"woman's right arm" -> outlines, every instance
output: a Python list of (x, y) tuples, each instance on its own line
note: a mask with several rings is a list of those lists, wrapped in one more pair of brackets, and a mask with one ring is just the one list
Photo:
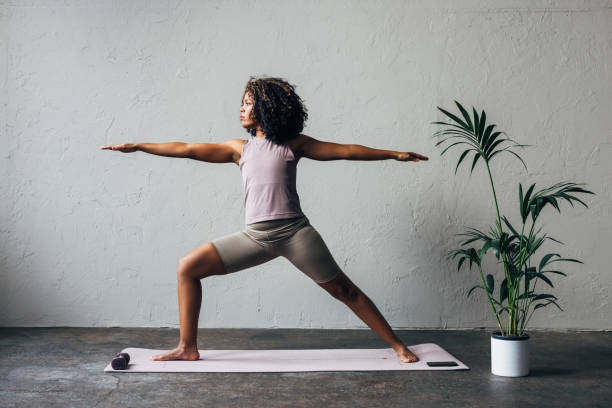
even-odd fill
[(188, 144), (181, 142), (169, 142), (167, 143), (131, 143), (105, 146), (101, 146), (101, 150), (117, 150), (126, 153), (134, 152), (138, 150), (157, 155), (171, 157), (182, 157), (180, 158), (188, 157), (189, 151)]
[(178, 142), (170, 142), (166, 143), (135, 143), (138, 150), (157, 155), (165, 156), (170, 157), (176, 157), (183, 158), (188, 157), (189, 150), (188, 149), (188, 143)]
[(115, 145), (101, 146), (101, 150), (117, 150), (126, 153), (133, 152), (138, 150), (153, 154), (162, 156), (187, 158), (214, 163), (222, 163), (233, 162), (237, 165), (241, 155), (242, 140), (237, 139), (234, 139), (219, 143), (187, 143), (179, 142), (157, 143), (132, 143)]

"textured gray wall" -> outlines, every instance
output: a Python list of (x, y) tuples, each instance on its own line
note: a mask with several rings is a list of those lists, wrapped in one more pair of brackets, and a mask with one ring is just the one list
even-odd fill
[[(543, 230), (566, 245), (546, 241), (537, 258), (551, 251), (586, 263), (556, 263), (569, 277), (553, 277), (562, 312), (552, 307), (537, 311), (530, 323), (531, 328), (612, 329), (610, 246), (612, 235), (611, 201), (612, 7), (610, 1), (394, 1), (0, 1), (1, 128), (0, 326), (178, 326), (176, 271), (178, 258), (201, 244), (244, 227), (243, 193), (239, 169), (233, 164), (216, 164), (137, 153), (129, 154), (99, 150), (100, 145), (130, 142), (216, 142), (248, 136), (238, 123), (239, 102), (248, 75), (265, 74), (284, 77), (296, 85), (311, 114), (305, 133), (322, 140), (421, 153), (430, 157), (429, 162), (300, 160), (297, 185), (304, 211), (325, 239), (340, 267), (369, 295), (394, 328), (446, 328), (495, 327), (495, 321), (482, 292), (467, 300), (467, 289), (480, 281), (476, 272), (443, 263), (440, 256), (456, 247), (467, 226), (486, 230), (494, 223), (495, 211), (485, 168), (479, 162), (471, 178), (465, 165), (454, 176), (454, 168), (461, 150), (451, 149), (443, 157), (430, 136), (437, 128), (429, 122), (445, 119), (435, 106), (457, 111), (452, 100), (487, 111), (487, 117), (517, 142), (536, 145), (518, 152), (528, 164), (529, 172), (510, 154), (496, 156), (492, 169), (501, 211), (518, 224), (518, 182), (545, 187), (561, 181), (585, 182), (597, 195), (581, 196), (590, 208), (563, 202), (561, 215), (549, 207), (541, 218)], [(281, 257), (268, 263), (227, 276), (204, 279), (200, 327), (253, 327), (345, 328), (366, 327), (356, 316)], [(484, 267), (501, 272), (491, 254)]]

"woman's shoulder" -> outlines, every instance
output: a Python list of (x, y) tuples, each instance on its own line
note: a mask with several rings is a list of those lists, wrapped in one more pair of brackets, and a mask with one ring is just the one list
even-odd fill
[(292, 139), (287, 142), (289, 146), (294, 154), (295, 157), (302, 156), (302, 151), (301, 147), (308, 137), (307, 136), (303, 134), (299, 134), (298, 136)]
[(249, 141), (245, 139), (230, 139), (223, 143), (224, 144), (231, 146), (232, 150), (234, 151), (233, 158), (233, 162), (238, 165), (243, 153), (243, 146)]

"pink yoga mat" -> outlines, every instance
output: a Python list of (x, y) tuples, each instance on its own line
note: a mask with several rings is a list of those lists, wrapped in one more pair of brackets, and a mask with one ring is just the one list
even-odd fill
[[(109, 363), (103, 371), (119, 373), (144, 372), (295, 372), (318, 371), (384, 371), (407, 370), (470, 370), (467, 366), (433, 342), (406, 347), (420, 359), (416, 363), (403, 363), (392, 348), (372, 349), (311, 349), (289, 350), (199, 350), (200, 359), (195, 361), (151, 361), (150, 357), (166, 351), (162, 349), (127, 348), (121, 351), (130, 354), (130, 361), (126, 370), (114, 370)], [(429, 361), (454, 361), (459, 365), (446, 367), (431, 367), (425, 364)]]

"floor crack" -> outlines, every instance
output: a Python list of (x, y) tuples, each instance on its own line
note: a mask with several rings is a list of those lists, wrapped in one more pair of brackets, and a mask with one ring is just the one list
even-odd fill
[(95, 407), (93, 408), (98, 407), (99, 404), (108, 399), (109, 396), (118, 389), (121, 381), (120, 380), (120, 375), (116, 375), (110, 374), (111, 376), (117, 380), (115, 387), (102, 397), (94, 406)]

